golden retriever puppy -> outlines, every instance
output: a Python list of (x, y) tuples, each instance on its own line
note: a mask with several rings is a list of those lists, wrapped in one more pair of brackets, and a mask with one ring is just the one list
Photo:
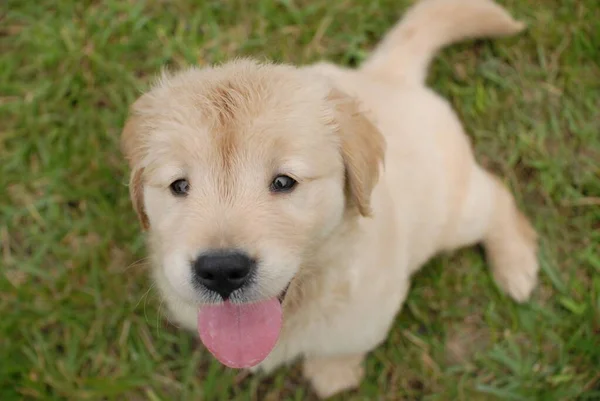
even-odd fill
[(450, 104), (424, 85), (428, 65), (437, 49), (466, 37), (511, 35), (524, 28), (491, 0), (423, 0), (411, 9), (360, 68), (351, 70), (324, 63), (301, 68), (239, 60), (209, 68), (193, 68), (165, 76), (134, 104), (122, 136), (123, 148), (131, 167), (130, 193), (136, 211), (148, 235), (154, 278), (175, 322), (198, 333), (205, 347), (228, 367), (271, 370), (281, 364), (302, 358), (305, 375), (321, 398), (358, 386), (363, 375), (362, 360), (383, 341), (406, 296), (412, 274), (436, 253), (483, 242), (496, 283), (518, 302), (528, 299), (535, 285), (537, 268), (535, 232), (517, 208), (508, 188), (476, 163), (469, 142)]

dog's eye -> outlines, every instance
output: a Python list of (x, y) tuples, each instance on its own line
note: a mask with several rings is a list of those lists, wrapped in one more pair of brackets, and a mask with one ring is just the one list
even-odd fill
[(271, 191), (276, 192), (287, 192), (293, 189), (297, 182), (292, 178), (288, 176), (284, 175), (280, 175), (275, 178), (271, 184)]
[(189, 182), (185, 179), (178, 179), (170, 184), (170, 188), (173, 195), (178, 196), (183, 196), (187, 195), (188, 192), (190, 187)]

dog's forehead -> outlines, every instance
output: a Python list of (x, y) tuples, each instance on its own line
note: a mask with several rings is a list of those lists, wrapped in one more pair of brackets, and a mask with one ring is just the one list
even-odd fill
[(154, 118), (156, 122), (152, 147), (195, 163), (203, 161), (229, 169), (234, 161), (259, 158), (266, 159), (298, 153), (317, 153), (323, 144), (334, 142), (336, 138), (331, 134), (331, 111), (326, 106), (327, 90), (322, 84), (306, 82), (306, 78), (290, 67), (272, 66), (244, 66), (240, 69), (235, 66), (222, 70), (206, 71), (189, 71), (159, 85), (150, 95), (156, 104)]
[(210, 124), (218, 128), (224, 128), (241, 123), (246, 123), (262, 115), (273, 114), (284, 119), (296, 116), (322, 118), (327, 119), (326, 100), (330, 87), (323, 81), (309, 75), (306, 71), (283, 65), (260, 64), (247, 60), (242, 60), (219, 67), (202, 69), (190, 69), (171, 76), (164, 76), (150, 93), (149, 97), (154, 106), (155, 111), (168, 118), (188, 118), (192, 122), (201, 116), (204, 124)]

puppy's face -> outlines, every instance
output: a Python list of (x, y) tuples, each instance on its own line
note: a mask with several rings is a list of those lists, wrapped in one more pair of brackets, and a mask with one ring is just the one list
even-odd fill
[(130, 190), (133, 203), (144, 227), (149, 230), (151, 250), (154, 254), (157, 279), (163, 281), (171, 295), (188, 304), (200, 305), (228, 299), (235, 303), (253, 302), (280, 296), (301, 267), (352, 210), (365, 215), (369, 213), (369, 195), (376, 180), (384, 143), (379, 133), (357, 109), (352, 100), (306, 72), (283, 66), (261, 65), (244, 61), (212, 69), (192, 70), (164, 79), (136, 102), (123, 134), (123, 147), (132, 167)]

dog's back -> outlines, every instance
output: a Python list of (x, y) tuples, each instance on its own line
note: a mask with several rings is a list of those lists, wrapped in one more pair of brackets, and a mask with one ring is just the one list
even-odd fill
[(408, 265), (414, 270), (440, 249), (452, 249), (457, 245), (453, 237), (456, 222), (475, 163), (469, 139), (449, 102), (424, 85), (429, 65), (437, 51), (450, 44), (465, 39), (481, 37), (500, 37), (519, 33), (525, 25), (513, 19), (506, 10), (490, 0), (422, 0), (409, 10), (404, 16), (387, 34), (363, 64), (356, 70), (345, 69), (328, 63), (318, 63), (311, 68), (328, 77), (340, 88), (358, 99), (386, 138), (387, 146), (384, 184), (375, 188), (374, 202), (383, 197), (380, 192), (388, 192), (398, 206), (396, 219), (399, 226), (420, 226), (401, 242), (410, 248)]

